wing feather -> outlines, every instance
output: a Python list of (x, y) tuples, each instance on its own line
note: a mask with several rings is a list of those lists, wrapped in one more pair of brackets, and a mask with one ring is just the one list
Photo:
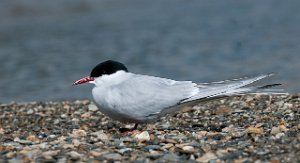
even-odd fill
[(201, 83), (197, 85), (199, 88), (199, 93), (187, 99), (182, 101), (181, 103), (184, 103), (192, 101), (201, 99), (214, 97), (219, 96), (227, 96), (237, 94), (250, 92), (254, 90), (258, 90), (259, 86), (258, 88), (254, 87), (244, 87), (264, 78), (271, 76), (275, 74), (268, 74), (266, 75), (262, 75), (250, 78), (244, 78), (231, 80), (227, 80), (218, 82), (208, 83)]
[(162, 109), (164, 109), (178, 104), (182, 99), (186, 99), (198, 93), (197, 84), (193, 83), (190, 81), (176, 81), (168, 79), (149, 76), (141, 75), (135, 75), (129, 80), (125, 81), (120, 85), (116, 85), (114, 95), (119, 94), (120, 97), (114, 99), (123, 99), (115, 102), (118, 106), (115, 108), (119, 108), (119, 112), (131, 115), (138, 119), (144, 119), (160, 113)]

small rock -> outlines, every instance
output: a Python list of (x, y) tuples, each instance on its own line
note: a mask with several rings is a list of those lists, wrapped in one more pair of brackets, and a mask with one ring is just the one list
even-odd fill
[[(57, 163), (67, 163), (68, 162), (66, 157), (62, 157), (62, 158), (57, 159)], [(53, 160), (53, 162), (56, 162), (56, 160)], [(45, 160), (45, 162), (46, 162), (46, 161)], [(49, 160), (49, 162), (50, 162), (50, 161)]]
[(156, 150), (150, 150), (149, 152), (150, 154), (146, 156), (149, 157), (151, 159), (157, 159), (163, 155), (162, 153)]
[(201, 131), (197, 132), (198, 133), (194, 136), (198, 139), (201, 139), (207, 135), (209, 133), (206, 131)]
[(221, 106), (217, 108), (216, 113), (218, 115), (223, 115), (232, 111), (232, 109), (224, 105), (221, 105)]
[(4, 134), (4, 129), (2, 128), (0, 128), (0, 134)]
[(32, 141), (26, 140), (22, 140), (22, 139), (18, 141), (20, 144), (32, 144)]
[(167, 149), (167, 150), (174, 146), (173, 144), (169, 143), (170, 144), (166, 144), (161, 148), (163, 149)]
[(175, 135), (169, 135), (171, 139), (183, 140), (187, 139), (187, 136), (183, 134), (177, 134)]
[(161, 158), (160, 160), (162, 160), (157, 162), (182, 162), (178, 160), (180, 160), (180, 157), (179, 156), (174, 154), (175, 153), (168, 153), (166, 154), (162, 157)]
[(91, 133), (92, 136), (96, 136), (97, 138), (98, 139), (102, 141), (108, 141), (109, 139), (110, 138), (106, 135), (108, 134), (106, 134), (102, 131), (99, 131)]
[(27, 112), (27, 114), (33, 114), (34, 113), (33, 109), (29, 109)]
[(261, 128), (252, 127), (248, 127), (247, 132), (248, 130), (248, 133), (258, 134), (262, 134), (263, 133), (263, 129)]
[(24, 149), (20, 151), (19, 150), (19, 154), (26, 155), (30, 153), (32, 151), (28, 149)]
[(146, 131), (145, 131), (141, 133), (136, 135), (135, 136), (134, 138), (141, 142), (148, 141), (150, 140), (150, 136), (148, 132)]
[(168, 143), (176, 144), (178, 142), (176, 140), (170, 139), (164, 139), (163, 142)]
[(15, 156), (15, 152), (10, 152), (6, 153), (5, 157), (6, 155), (6, 158), (10, 159), (14, 157)]
[(54, 134), (50, 135), (49, 134), (49, 138), (53, 139), (57, 136), (56, 135), (52, 135)]
[(41, 139), (46, 138), (48, 135), (47, 134), (42, 132), (43, 133), (39, 133), (38, 136), (38, 138)]
[(182, 148), (184, 153), (186, 153), (191, 154), (195, 152), (195, 150), (193, 146), (185, 146)]
[(53, 151), (47, 151), (42, 153), (42, 156), (45, 157), (49, 157), (50, 155), (50, 157), (58, 155), (59, 151), (60, 150), (55, 150)]
[(59, 119), (55, 119), (53, 123), (54, 124), (56, 125), (60, 123), (60, 120)]
[(61, 117), (62, 118), (66, 118), (69, 117), (65, 114), (61, 114), (60, 118)]
[(148, 145), (144, 147), (144, 149), (149, 150), (156, 150), (160, 149), (160, 146), (158, 145)]
[(263, 126), (265, 124), (263, 123), (257, 123), (255, 126), (255, 128), (258, 128)]
[(19, 142), (20, 140), (20, 138), (19, 137), (15, 137), (14, 140), (14, 142)]
[(25, 139), (30, 141), (33, 142), (39, 142), (39, 139), (34, 135), (30, 135)]
[(64, 149), (74, 149), (74, 145), (70, 144), (65, 144), (61, 147)]
[(117, 151), (120, 153), (123, 154), (126, 152), (134, 150), (131, 148), (123, 148)]
[(97, 106), (92, 104), (91, 103), (88, 107), (89, 111), (93, 111), (94, 112), (98, 110)]
[(92, 115), (88, 112), (87, 112), (83, 114), (82, 113), (81, 118), (90, 118), (91, 116)]
[(280, 131), (279, 127), (272, 127), (271, 132), (269, 132), (273, 135), (277, 135), (276, 134), (280, 133)]
[(90, 155), (95, 156), (93, 157), (97, 157), (103, 155), (103, 152), (101, 152), (93, 150), (94, 151), (90, 151)]
[(283, 136), (285, 136), (285, 134), (283, 133), (279, 133), (274, 136), (276, 137), (274, 138), (279, 139)]
[(82, 156), (82, 155), (75, 151), (72, 151), (67, 154), (71, 157), (72, 160), (79, 160)]
[(283, 125), (279, 125), (279, 127), (280, 131), (285, 132), (289, 131), (288, 130), (288, 128), (286, 128), (286, 126), (282, 124)]
[(46, 142), (39, 144), (39, 148), (42, 149), (44, 149), (48, 147), (49, 145), (48, 146)]
[(104, 159), (111, 160), (122, 160), (122, 156), (120, 154), (116, 153), (108, 153), (110, 154), (106, 154), (102, 156)]
[(247, 97), (245, 101), (247, 103), (249, 103), (253, 101), (254, 100), (253, 97)]
[(244, 131), (240, 131), (242, 132), (234, 132), (230, 135), (234, 138), (239, 138), (245, 135), (247, 133)]
[(182, 149), (185, 145), (186, 147), (186, 144), (175, 144), (175, 146)]
[(77, 139), (73, 139), (72, 142), (72, 144), (76, 147), (77, 147), (82, 143)]
[(205, 153), (202, 157), (200, 157), (197, 159), (195, 160), (198, 162), (209, 162), (209, 161), (217, 158), (217, 157), (214, 153), (208, 152), (209, 153)]
[(87, 136), (87, 135), (86, 131), (81, 129), (76, 129), (78, 130), (73, 130), (72, 135), (74, 137), (78, 138), (79, 137), (83, 137)]

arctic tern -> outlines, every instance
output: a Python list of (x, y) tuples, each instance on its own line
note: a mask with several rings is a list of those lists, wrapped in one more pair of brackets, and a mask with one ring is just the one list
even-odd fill
[(113, 119), (122, 122), (136, 123), (132, 129), (122, 129), (121, 132), (135, 130), (139, 124), (153, 121), (164, 115), (180, 110), (184, 104), (189, 104), (195, 102), (208, 100), (236, 95), (252, 94), (259, 93), (275, 93), (281, 91), (280, 89), (273, 89), (272, 87), (281, 84), (272, 84), (261, 86), (250, 86), (248, 85), (262, 79), (273, 75), (274, 74), (261, 75), (250, 78), (245, 78), (208, 83), (194, 83), (190, 81), (177, 81), (169, 79), (132, 73), (128, 71), (124, 64), (116, 61), (109, 60), (99, 64), (93, 68), (90, 75), (74, 82), (75, 85), (86, 83), (93, 83), (95, 86), (92, 91), (93, 98), (95, 103), (101, 112)]

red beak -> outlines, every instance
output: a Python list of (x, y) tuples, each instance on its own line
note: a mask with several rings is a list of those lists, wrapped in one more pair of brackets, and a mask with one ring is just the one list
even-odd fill
[(83, 84), (87, 82), (94, 81), (94, 77), (85, 77), (83, 78), (78, 80), (73, 83), (72, 85), (76, 85)]

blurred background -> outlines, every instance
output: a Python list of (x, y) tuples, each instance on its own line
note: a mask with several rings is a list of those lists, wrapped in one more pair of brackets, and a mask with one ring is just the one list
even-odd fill
[(300, 61), (300, 1), (262, 0), (247, 0), (243, 1), (229, 0), (225, 1), (213, 0), (208, 1), (196, 0), (185, 1), (181, 0), (125, 0), (46, 0), (42, 1), (34, 0), (0, 0), (0, 76), (0, 102), (5, 104), (9, 102), (90, 99), (92, 98), (91, 91), (93, 85), (70, 86), (74, 81), (89, 74), (92, 68), (100, 62), (111, 59), (125, 63), (131, 72), (167, 77), (178, 80), (191, 80), (199, 82), (206, 82), (257, 75), (263, 73), (276, 72), (279, 74), (271, 80), (283, 83), (285, 89), (293, 93), (300, 91), (299, 79)]

